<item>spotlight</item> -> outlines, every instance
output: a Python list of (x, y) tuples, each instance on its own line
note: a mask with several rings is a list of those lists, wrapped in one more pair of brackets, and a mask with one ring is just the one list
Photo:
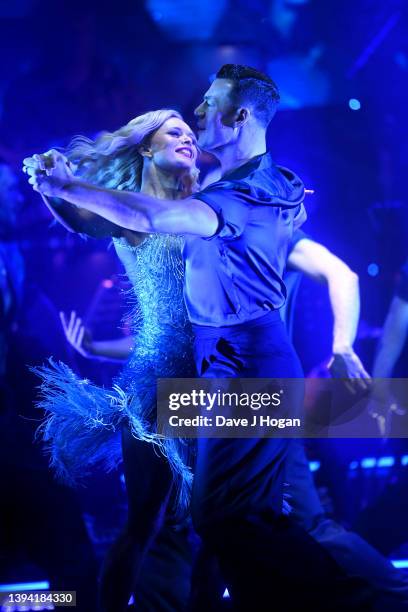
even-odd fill
[(219, 23), (224, 15), (227, 4), (227, 0), (219, 0), (215, 3), (210, 0), (203, 0), (199, 2), (191, 0), (146, 0), (145, 5), (148, 12), (157, 25), (170, 39), (187, 41), (196, 40), (211, 40)]
[(359, 100), (355, 98), (351, 98), (349, 101), (349, 106), (351, 110), (355, 111), (360, 110), (361, 106), (361, 104)]
[(0, 584), (0, 592), (9, 592), (30, 591), (47, 590), (51, 587), (48, 581), (41, 581), (39, 582), (20, 583), (4, 584)]
[(400, 559), (396, 560), (392, 560), (391, 562), (395, 568), (400, 569), (408, 569), (408, 560), (406, 559)]
[(380, 457), (377, 461), (377, 467), (390, 467), (394, 466), (395, 462), (395, 458), (391, 456), (387, 456), (385, 457)]
[(375, 263), (370, 263), (367, 268), (367, 271), (370, 276), (375, 277), (379, 274), (379, 266)]
[(361, 460), (361, 466), (363, 469), (367, 469), (374, 468), (376, 465), (376, 459), (374, 458), (365, 458)]
[(310, 461), (309, 464), (309, 468), (311, 472), (315, 472), (319, 470), (320, 468), (320, 462), (318, 461)]

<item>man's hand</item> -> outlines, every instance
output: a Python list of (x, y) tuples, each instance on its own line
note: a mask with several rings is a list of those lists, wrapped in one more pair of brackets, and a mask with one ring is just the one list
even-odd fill
[(368, 391), (371, 385), (371, 378), (365, 369), (360, 359), (351, 347), (346, 349), (334, 352), (332, 357), (328, 364), (328, 368), (331, 374), (335, 378), (340, 378), (344, 379), (347, 389), (353, 393), (364, 391)]
[(405, 415), (405, 409), (399, 405), (396, 399), (390, 389), (389, 379), (379, 379), (375, 379), (368, 403), (368, 414), (377, 421), (380, 434), (383, 438), (387, 438), (391, 430), (392, 419), (394, 415), (401, 416)]

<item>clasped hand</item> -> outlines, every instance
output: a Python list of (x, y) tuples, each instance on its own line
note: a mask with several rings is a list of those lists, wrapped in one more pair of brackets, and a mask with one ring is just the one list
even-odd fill
[(23, 171), (30, 177), (28, 182), (32, 185), (34, 190), (45, 196), (54, 197), (62, 196), (63, 188), (74, 179), (74, 175), (72, 171), (72, 167), (68, 159), (61, 153), (52, 149), (43, 154), (36, 154), (23, 160)]

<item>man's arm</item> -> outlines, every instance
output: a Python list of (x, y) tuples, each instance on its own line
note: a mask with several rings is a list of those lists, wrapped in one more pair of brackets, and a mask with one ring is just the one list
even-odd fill
[(398, 296), (394, 296), (389, 309), (384, 326), (383, 332), (373, 366), (373, 378), (387, 378), (392, 377), (393, 370), (397, 361), (400, 356), (408, 335), (408, 302)]
[(349, 378), (370, 378), (353, 349), (359, 317), (360, 305), (358, 276), (342, 261), (321, 244), (307, 238), (303, 238), (295, 245), (288, 258), (288, 265), (306, 274), (315, 280), (327, 282), (330, 302), (334, 320), (332, 350), (334, 356), (331, 365), (336, 361), (336, 356), (341, 358)]
[(390, 383), (388, 379), (392, 377), (395, 365), (401, 353), (408, 335), (408, 301), (395, 294), (391, 304), (386, 319), (382, 335), (374, 362), (373, 369), (374, 386), (368, 408), (369, 414), (376, 419), (382, 436), (387, 437), (391, 428), (392, 419), (394, 414), (399, 415), (405, 414), (405, 410), (401, 407), (390, 389)]
[(101, 217), (120, 227), (143, 233), (163, 233), (190, 234), (205, 237), (210, 237), (218, 230), (218, 218), (215, 212), (205, 203), (193, 198), (181, 200), (160, 200), (145, 194), (107, 189), (92, 185), (76, 179), (64, 180), (54, 176), (37, 175), (32, 177), (29, 182), (33, 185), (35, 190), (46, 196), (60, 198)]

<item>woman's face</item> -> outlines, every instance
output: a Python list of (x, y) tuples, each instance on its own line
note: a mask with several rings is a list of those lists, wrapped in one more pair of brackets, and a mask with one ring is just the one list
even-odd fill
[(195, 135), (187, 124), (180, 119), (173, 117), (163, 123), (163, 124), (154, 134), (147, 149), (150, 158), (158, 167), (171, 172), (190, 171), (195, 165), (197, 157), (197, 144)]

